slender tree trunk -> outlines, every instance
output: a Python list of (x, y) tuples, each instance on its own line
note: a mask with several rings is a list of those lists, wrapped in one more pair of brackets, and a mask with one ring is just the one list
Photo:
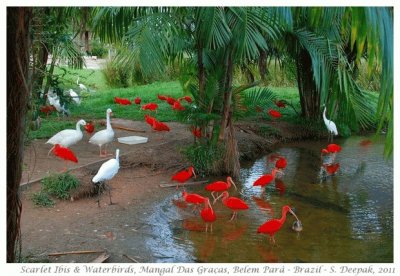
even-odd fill
[(205, 95), (205, 93), (206, 75), (203, 60), (203, 50), (201, 42), (199, 41), (197, 44), (197, 59), (198, 73), (199, 89), (199, 93), (200, 101), (199, 104), (201, 108), (204, 105)]
[(260, 50), (259, 62), (258, 63), (260, 76), (261, 78), (261, 82), (264, 84), (266, 84), (266, 79), (268, 71), (267, 66), (267, 55), (266, 51), (262, 50)]
[(229, 53), (227, 58), (226, 65), (226, 71), (224, 81), (224, 93), (223, 106), (221, 124), (219, 136), (219, 141), (220, 141), (224, 140), (225, 134), (225, 130), (227, 126), (228, 121), (230, 114), (231, 105), (232, 97), (232, 91), (233, 69), (233, 64), (232, 57), (231, 53)]
[(320, 115), (320, 94), (316, 86), (313, 76), (312, 63), (311, 58), (309, 54), (305, 49), (301, 48), (297, 60), (296, 59), (297, 79), (300, 99), (301, 109), (302, 111), (301, 116), (310, 119), (317, 119)]
[(25, 119), (30, 90), (28, 74), (30, 41), (29, 38), (29, 28), (32, 12), (32, 8), (27, 7), (21, 8), (9, 7), (7, 10), (7, 262), (16, 262), (16, 254), (20, 255), (20, 222), (22, 206), (19, 195), (19, 188), (22, 172), (23, 148), (23, 141), (25, 125)]

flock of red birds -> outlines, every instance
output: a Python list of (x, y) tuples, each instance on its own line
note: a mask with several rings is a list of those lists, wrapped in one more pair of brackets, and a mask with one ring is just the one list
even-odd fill
[[(182, 193), (182, 197), (185, 205), (174, 202), (178, 206), (186, 206), (188, 204), (193, 205), (193, 213), (202, 206), (203, 206), (199, 213), (201, 218), (205, 224), (205, 230), (207, 233), (209, 226), (212, 233), (212, 224), (217, 220), (217, 216), (212, 206), (220, 199), (221, 199), (223, 205), (232, 211), (231, 221), (237, 218), (238, 212), (249, 209), (248, 203), (238, 197), (230, 196), (228, 190), (233, 186), (237, 191), (237, 186), (229, 175), (225, 181), (220, 180), (208, 184), (204, 186), (205, 191), (210, 192), (211, 196), (213, 199), (212, 205), (209, 197), (194, 193), (187, 193), (185, 189)], [(263, 192), (265, 186), (271, 183), (279, 173), (279, 176), (283, 175), (288, 162), (282, 155), (274, 155), (271, 159), (276, 164), (270, 173), (260, 176), (253, 184), (254, 187), (260, 186)], [(270, 238), (270, 242), (275, 245), (274, 235), (283, 225), (286, 219), (286, 213), (289, 212), (293, 214), (298, 221), (299, 221), (297, 217), (289, 206), (286, 205), (282, 207), (282, 217), (279, 219), (270, 219), (263, 224), (257, 229), (257, 233), (269, 234)], [(184, 185), (191, 177), (196, 177), (193, 166), (189, 168), (178, 172), (171, 177), (172, 180), (177, 182), (177, 188)], [(269, 210), (273, 216), (272, 207), (261, 198), (256, 198), (255, 201), (257, 205), (261, 207), (260, 209)]]
[[(282, 117), (282, 113), (277, 110), (270, 108), (269, 108), (267, 112), (270, 117), (274, 120), (278, 119)], [(274, 104), (279, 108), (286, 108), (286, 101), (284, 100), (273, 100)], [(263, 110), (260, 106), (256, 106), (256, 111), (258, 112), (262, 112)]]
[(340, 167), (340, 164), (337, 162), (335, 163), (336, 154), (341, 151), (341, 146), (332, 143), (332, 144), (327, 145), (327, 147), (321, 150), (321, 175), (322, 177), (331, 176), (335, 175)]

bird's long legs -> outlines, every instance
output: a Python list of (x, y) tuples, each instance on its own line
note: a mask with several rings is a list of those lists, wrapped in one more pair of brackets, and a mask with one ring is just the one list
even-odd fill
[(110, 201), (109, 205), (113, 205), (114, 203), (112, 202), (111, 193), (111, 187), (107, 184), (104, 182), (100, 182), (98, 186), (98, 197), (97, 199), (98, 207), (100, 207), (100, 199), (101, 187), (103, 187), (107, 189), (109, 193), (109, 197)]
[(238, 212), (234, 211), (230, 220), (231, 221), (237, 217), (237, 213)]

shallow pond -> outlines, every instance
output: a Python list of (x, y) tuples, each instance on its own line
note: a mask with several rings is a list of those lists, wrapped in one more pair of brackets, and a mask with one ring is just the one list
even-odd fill
[[(368, 143), (370, 137), (352, 137), (344, 140), (335, 140), (343, 149), (336, 155), (336, 162), (340, 163), (340, 167), (336, 175), (325, 178), (320, 178), (320, 151), (327, 145), (326, 141), (313, 141), (288, 144), (273, 151), (287, 158), (288, 163), (283, 178), (267, 185), (263, 194), (259, 187), (253, 187), (253, 182), (260, 176), (271, 171), (275, 163), (270, 161), (268, 155), (248, 164), (243, 164), (240, 181), (236, 181), (238, 192), (232, 186), (229, 192), (234, 196), (242, 198), (249, 206), (249, 210), (240, 212), (236, 221), (229, 221), (231, 213), (219, 200), (213, 207), (217, 215), (217, 220), (213, 226), (213, 232), (206, 233), (204, 224), (199, 215), (183, 204), (180, 197), (181, 190), (177, 190), (175, 195), (167, 198), (155, 207), (160, 212), (153, 212), (147, 219), (155, 238), (145, 240), (146, 246), (154, 252), (155, 262), (220, 262), (224, 263), (259, 262), (304, 262), (345, 263), (362, 262), (375, 263), (393, 262), (393, 160), (386, 161), (383, 157), (384, 139)], [(271, 245), (267, 235), (257, 234), (257, 228), (266, 221), (272, 218), (280, 218), (283, 205), (290, 205), (302, 222), (304, 230), (295, 233), (291, 228), (295, 218), (288, 214), (286, 222), (279, 232), (275, 235), (276, 245)], [(211, 198), (209, 193), (204, 190), (204, 185), (187, 186), (188, 193), (198, 193)], [(222, 176), (219, 180), (225, 180)]]

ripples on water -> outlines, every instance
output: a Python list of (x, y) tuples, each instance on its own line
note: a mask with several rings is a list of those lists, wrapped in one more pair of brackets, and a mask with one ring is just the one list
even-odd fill
[[(348, 139), (334, 141), (342, 146), (342, 151), (337, 154), (336, 161), (340, 163), (340, 168), (336, 175), (325, 179), (320, 179), (320, 152), (327, 144), (318, 141), (295, 143), (274, 150), (289, 161), (282, 179), (267, 185), (264, 193), (260, 194), (260, 187), (253, 187), (253, 182), (260, 176), (271, 171), (275, 163), (269, 161), (267, 155), (250, 164), (246, 164), (242, 170), (237, 193), (231, 187), (230, 194), (241, 198), (246, 201), (251, 209), (239, 213), (238, 220), (230, 222), (231, 213), (220, 201), (213, 205), (217, 215), (213, 233), (204, 233), (205, 227), (199, 215), (191, 212), (191, 208), (179, 203), (178, 193), (172, 198), (168, 198), (156, 208), (163, 212), (155, 212), (148, 217), (149, 224), (155, 225), (152, 229), (155, 235), (147, 240), (147, 246), (153, 250), (156, 262), (320, 262), (393, 262), (393, 162), (384, 160), (383, 155), (383, 141), (363, 145), (363, 137), (353, 137)], [(290, 229), (295, 219), (289, 214), (285, 224), (275, 237), (278, 246), (271, 246), (267, 236), (256, 233), (257, 228), (268, 219), (281, 217), (281, 207), (287, 204), (294, 208), (303, 225), (303, 232), (297, 233)], [(204, 185), (187, 187), (188, 191), (212, 197), (204, 190)]]

